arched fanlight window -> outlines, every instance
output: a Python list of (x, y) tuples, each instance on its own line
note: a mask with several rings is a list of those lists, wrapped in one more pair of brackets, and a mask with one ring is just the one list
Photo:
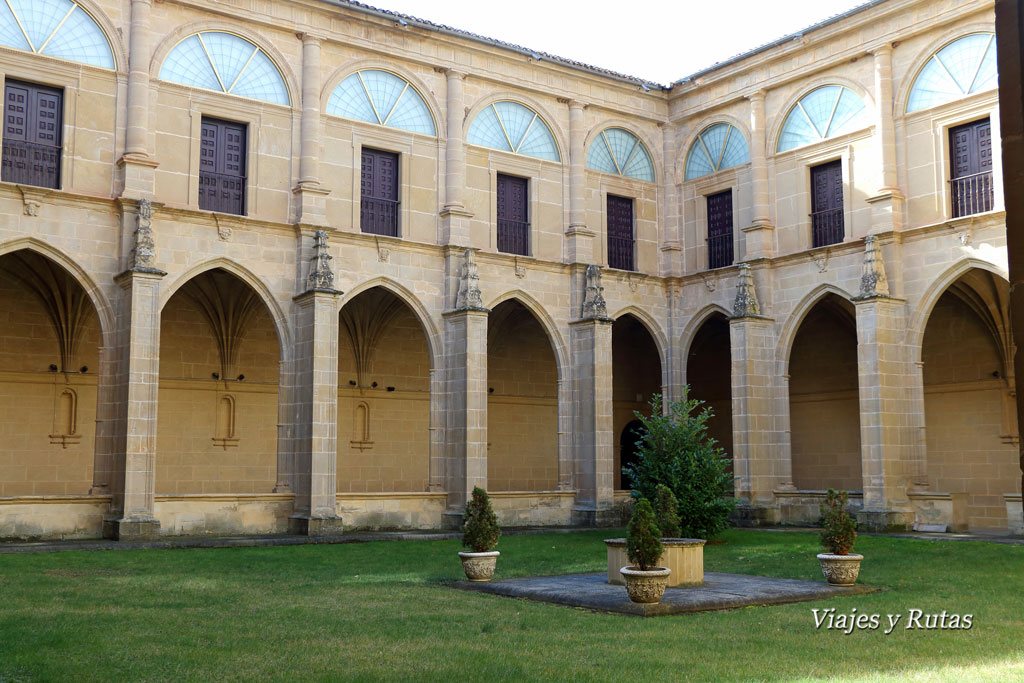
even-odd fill
[(942, 48), (932, 56), (918, 74), (910, 91), (906, 111), (909, 113), (933, 107), (997, 87), (996, 45), (994, 33), (975, 33), (958, 39)]
[(68, 0), (1, 0), (0, 5), (0, 44), (40, 54), (111, 69), (115, 66), (111, 47), (105, 35), (94, 19), (75, 2)]
[(327, 104), (327, 114), (429, 135), (437, 135), (432, 115), (422, 96), (405, 80), (389, 72), (378, 70), (362, 70), (349, 75), (334, 90)]
[(536, 112), (518, 103), (509, 101), (498, 101), (487, 106), (476, 116), (470, 127), (466, 142), (491, 148), (554, 161), (560, 161), (560, 156), (553, 136), (549, 128)]
[(691, 146), (686, 161), (684, 179), (691, 180), (749, 162), (749, 152), (747, 142), (740, 131), (730, 124), (724, 123), (716, 123), (704, 129)]
[(166, 57), (161, 68), (159, 77), (163, 80), (288, 106), (290, 102), (285, 81), (277, 67), (264, 51), (246, 39), (231, 33), (211, 31), (194, 33), (178, 43)]
[(652, 160), (646, 148), (636, 135), (621, 128), (609, 128), (602, 131), (591, 143), (587, 158), (587, 168), (598, 171), (653, 182), (655, 178)]
[(868, 126), (866, 106), (858, 95), (847, 87), (836, 85), (826, 85), (813, 90), (801, 98), (789, 113), (782, 128), (777, 145), (777, 151), (782, 152), (791, 149), (848, 133)]

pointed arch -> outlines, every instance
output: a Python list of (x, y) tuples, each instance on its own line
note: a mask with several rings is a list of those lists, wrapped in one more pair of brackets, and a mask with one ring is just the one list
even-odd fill
[(419, 322), (426, 338), (431, 359), (431, 369), (441, 368), (441, 355), (443, 351), (443, 346), (438, 328), (428, 310), (414, 293), (403, 285), (388, 277), (380, 276), (360, 283), (349, 289), (341, 298), (339, 310), (358, 295), (377, 287), (385, 290), (394, 295), (410, 309)]
[(522, 290), (517, 289), (505, 292), (488, 303), (486, 307), (491, 310), (505, 301), (514, 300), (523, 305), (541, 325), (547, 335), (556, 359), (559, 380), (569, 380), (569, 366), (566, 346), (554, 320), (537, 300)]
[(659, 353), (659, 357), (663, 370), (663, 375), (667, 374), (668, 356), (668, 337), (653, 316), (634, 305), (628, 305), (611, 316), (615, 321), (625, 315), (630, 315), (638, 320), (645, 328), (651, 336), (654, 341)]
[(853, 298), (849, 293), (832, 284), (822, 284), (811, 290), (793, 310), (782, 327), (776, 349), (776, 360), (780, 375), (787, 375), (793, 343), (806, 316), (813, 308), (830, 294), (834, 294), (847, 302), (852, 306)]
[(246, 284), (260, 297), (271, 317), (276, 332), (282, 360), (290, 360), (293, 346), (292, 335), (286, 317), (276, 299), (260, 278), (243, 266), (225, 257), (220, 257), (198, 264), (179, 275), (162, 288), (159, 306), (161, 313), (174, 294), (195, 277), (205, 272), (217, 269), (221, 269), (233, 275)]
[(709, 304), (698, 311), (690, 320), (684, 328), (680, 336), (680, 344), (684, 359), (691, 348), (694, 338), (706, 321), (715, 315), (720, 315), (728, 321), (732, 316), (732, 312), (717, 304)]

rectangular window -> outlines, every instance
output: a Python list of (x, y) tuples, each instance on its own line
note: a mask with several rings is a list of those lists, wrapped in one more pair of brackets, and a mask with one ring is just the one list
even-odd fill
[(398, 178), (399, 160), (398, 154), (363, 147), (361, 158), (361, 194), (360, 223), (362, 232), (398, 237), (399, 195), (399, 182)]
[(732, 189), (706, 196), (707, 207), (708, 241), (708, 269), (720, 268), (732, 265), (734, 257)]
[(246, 155), (246, 125), (211, 118), (203, 117), (201, 122), (202, 134), (200, 153), (199, 204), (200, 209), (240, 215), (245, 215)]
[(607, 198), (607, 221), (608, 263), (609, 267), (625, 270), (634, 270), (634, 236), (633, 199), (609, 194)]
[(844, 237), (843, 193), (842, 166), (841, 159), (811, 168), (812, 246), (818, 247), (842, 242)]
[(2, 158), (2, 181), (58, 189), (60, 180), (62, 133), (62, 106), (63, 92), (59, 89), (8, 80), (5, 84), (5, 101)]
[(523, 255), (529, 255), (528, 179), (498, 174), (497, 179), (497, 243), (499, 252)]
[(949, 132), (950, 139), (952, 214), (954, 218), (993, 210), (992, 152), (990, 119), (986, 119), (951, 128)]

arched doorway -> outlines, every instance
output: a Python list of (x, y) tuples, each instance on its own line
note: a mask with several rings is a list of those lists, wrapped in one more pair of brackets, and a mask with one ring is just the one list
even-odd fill
[(487, 399), (488, 446), (487, 473), (488, 489), (492, 491), (554, 491), (558, 483), (558, 367), (551, 340), (542, 325), (528, 308), (518, 301), (511, 299), (496, 305), (488, 316)]
[(614, 465), (614, 481), (618, 489), (623, 489), (625, 484), (622, 473), (623, 455), (629, 456), (631, 452), (623, 450), (623, 438), (627, 425), (635, 421), (635, 411), (650, 415), (650, 402), (653, 396), (662, 391), (662, 372), (660, 355), (653, 336), (640, 320), (629, 313), (616, 318), (612, 328), (613, 392), (613, 431), (621, 437), (615, 442)]
[(1013, 348), (1008, 312), (1009, 285), (1005, 280), (987, 271), (975, 269), (963, 275), (944, 292), (930, 313), (924, 334), (921, 353), (924, 388), (928, 480), (932, 490), (967, 494), (968, 526), (973, 529), (1005, 529), (1007, 524), (1003, 494), (1019, 492), (1020, 480), (1017, 450), (1016, 408), (1013, 393)]
[(0, 389), (0, 496), (88, 494), (93, 481), (97, 383), (101, 334), (98, 313), (84, 288), (66, 269), (44, 256), (28, 249), (0, 255), (0, 360), (3, 364)]
[(686, 361), (686, 381), (690, 388), (690, 397), (704, 401), (714, 414), (708, 424), (708, 433), (727, 454), (731, 462), (733, 454), (730, 327), (727, 319), (722, 313), (712, 313), (702, 324), (692, 339)]
[(171, 296), (161, 313), (156, 475), (156, 495), (270, 493), (277, 480), (278, 390), (280, 347), (273, 319), (265, 303), (251, 286), (226, 270), (218, 268), (195, 275)]
[(853, 304), (844, 298), (830, 292), (816, 303), (801, 323), (793, 344), (789, 360), (789, 392), (793, 482), (800, 490), (819, 490), (831, 488), (862, 492), (862, 484), (856, 321)]
[(373, 287), (352, 298), (341, 308), (338, 359), (338, 436), (337, 491), (346, 493), (409, 492), (426, 490), (429, 478), (430, 433), (430, 380), (431, 358), (426, 334), (421, 323), (409, 305), (386, 288)]

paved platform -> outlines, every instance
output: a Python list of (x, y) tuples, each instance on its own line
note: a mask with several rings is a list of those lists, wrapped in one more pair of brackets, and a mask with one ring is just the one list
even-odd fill
[(497, 580), (489, 583), (456, 582), (453, 586), (457, 589), (487, 593), (634, 616), (657, 616), (809, 601), (839, 596), (876, 592), (876, 588), (860, 585), (846, 588), (831, 586), (823, 581), (819, 582), (724, 573), (706, 572), (704, 586), (667, 589), (661, 602), (655, 605), (641, 605), (630, 601), (623, 586), (607, 584), (607, 573), (598, 573)]

